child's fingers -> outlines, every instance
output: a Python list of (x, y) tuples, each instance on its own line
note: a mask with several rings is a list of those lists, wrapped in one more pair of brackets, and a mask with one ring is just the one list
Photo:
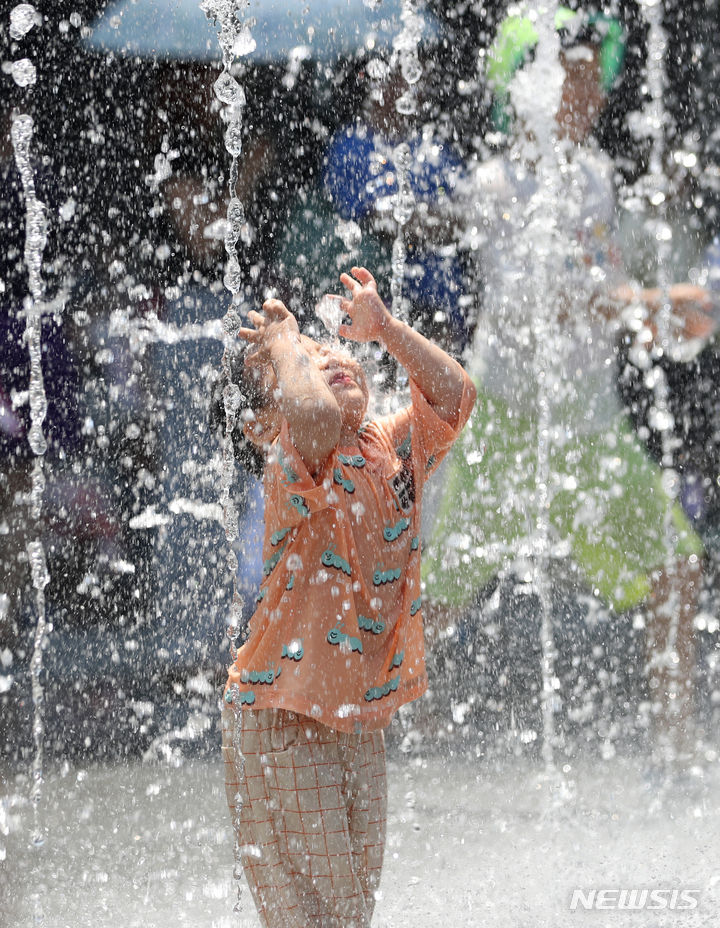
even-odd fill
[(354, 294), (358, 290), (361, 288), (361, 285), (348, 274), (344, 272), (340, 275), (340, 280), (343, 285)]
[(254, 329), (240, 328), (238, 332), (238, 337), (246, 341), (253, 342), (257, 341), (259, 337), (258, 331)]
[(365, 268), (361, 266), (353, 266), (351, 269), (353, 276), (364, 286), (371, 284), (375, 285), (376, 283), (372, 274)]
[(283, 302), (276, 299), (272, 298), (267, 300), (263, 304), (263, 311), (269, 316), (275, 317), (277, 319), (284, 319), (291, 314)]
[(348, 340), (357, 341), (357, 334), (353, 328), (351, 322), (347, 322), (339, 325), (338, 330), (338, 335)]
[(248, 317), (253, 324), (258, 328), (266, 325), (266, 321), (265, 317), (261, 314), (254, 310), (250, 310), (248, 313)]

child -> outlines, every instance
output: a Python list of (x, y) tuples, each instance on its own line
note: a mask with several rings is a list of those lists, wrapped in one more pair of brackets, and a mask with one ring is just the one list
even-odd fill
[(352, 296), (340, 303), (347, 317), (338, 334), (357, 342), (379, 341), (410, 375), (411, 406), (376, 421), (365, 421), (369, 389), (361, 366), (341, 349), (325, 347), (300, 334), (294, 317), (279, 300), (267, 300), (261, 313), (248, 314), (254, 327), (239, 331), (252, 348), (244, 367), (254, 418), (243, 427), (246, 439), (265, 452), (264, 477), (266, 512), (263, 582), (247, 640), (230, 669), (225, 699), (223, 743), (228, 800), (233, 815), (241, 861), (263, 925), (356, 928), (370, 924), (383, 858), (386, 802), (384, 730), (400, 705), (421, 696), (426, 687), (421, 609), (419, 532), (424, 482), (458, 436), (474, 404), (475, 388), (460, 366), (435, 345), (391, 315), (379, 297), (373, 276), (361, 266), (340, 277)]

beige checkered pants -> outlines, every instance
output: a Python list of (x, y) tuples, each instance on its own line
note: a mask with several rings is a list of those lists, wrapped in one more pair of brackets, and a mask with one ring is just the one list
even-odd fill
[[(237, 758), (233, 740), (235, 713), (231, 708), (223, 711), (223, 748), (227, 798), (236, 831), (243, 868), (264, 928), (369, 928), (382, 867), (385, 838), (387, 794), (384, 736), (382, 731), (353, 735), (338, 732), (309, 718), (281, 709), (241, 710), (238, 734), (243, 758)], [(241, 801), (238, 817), (235, 808), (239, 797)]]

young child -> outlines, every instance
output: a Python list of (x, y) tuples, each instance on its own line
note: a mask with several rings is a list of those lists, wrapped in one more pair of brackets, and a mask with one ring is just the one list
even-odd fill
[(295, 318), (279, 300), (269, 300), (249, 317), (254, 327), (239, 331), (251, 348), (243, 369), (255, 417), (243, 427), (247, 439), (264, 452), (265, 521), (264, 578), (247, 640), (230, 669), (224, 698), (223, 739), (227, 792), (243, 867), (263, 926), (357, 928), (370, 924), (383, 859), (386, 803), (384, 731), (398, 707), (422, 695), (426, 688), (420, 586), (420, 516), (424, 482), (457, 437), (474, 405), (475, 389), (459, 364), (409, 326), (393, 317), (380, 299), (373, 276), (362, 267), (340, 277), (352, 296), (340, 303), (347, 317), (338, 334), (356, 342), (378, 341), (410, 374), (411, 405), (397, 413), (367, 422), (368, 386), (361, 366), (344, 350), (323, 346), (300, 334)]

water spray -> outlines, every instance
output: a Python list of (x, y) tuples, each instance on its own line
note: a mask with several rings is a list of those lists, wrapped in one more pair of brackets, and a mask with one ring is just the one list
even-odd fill
[[(242, 151), (243, 111), (246, 101), (245, 91), (232, 73), (234, 58), (251, 53), (255, 46), (249, 28), (241, 19), (249, 4), (249, 0), (202, 0), (200, 7), (219, 28), (218, 38), (222, 53), (223, 69), (213, 87), (216, 96), (223, 106), (221, 113), (226, 124), (225, 147), (231, 158), (229, 177), (229, 201), (227, 209), (227, 227), (224, 241), (227, 258), (223, 282), (232, 295), (232, 301), (223, 320), (225, 350), (222, 359), (222, 367), (226, 380), (223, 395), (225, 426), (220, 498), (225, 532), (229, 547), (228, 566), (233, 578), (233, 593), (228, 630), (232, 660), (236, 658), (241, 626), (243, 602), (236, 584), (238, 562), (234, 547), (238, 537), (238, 510), (232, 498), (232, 490), (235, 480), (234, 452), (232, 438), (242, 400), (240, 388), (232, 381), (230, 355), (242, 323), (237, 309), (242, 285), (242, 275), (237, 252), (238, 240), (249, 241), (249, 233), (243, 204), (237, 195), (238, 159)], [(237, 899), (234, 910), (238, 914), (242, 908), (242, 847), (240, 841), (240, 823), (243, 804), (242, 795), (239, 790), (234, 797), (235, 809), (233, 828), (235, 838), (233, 875), (237, 885)], [(243, 782), (244, 768), (241, 740), (241, 714), (233, 711), (232, 741), (238, 782)]]
[[(47, 444), (43, 429), (47, 406), (42, 367), (42, 318), (46, 308), (44, 283), (41, 276), (42, 258), (47, 239), (46, 205), (37, 197), (30, 149), (34, 132), (34, 123), (30, 114), (14, 112), (12, 119), (11, 136), (16, 166), (21, 178), (25, 210), (25, 236), (24, 259), (28, 275), (29, 295), (24, 301), (25, 335), (30, 361), (29, 399), (30, 407), (30, 429), (28, 440), (34, 457), (30, 492), (28, 501), (31, 520), (35, 527), (35, 538), (28, 543), (26, 549), (36, 600), (37, 622), (34, 637), (31, 665), (34, 758), (32, 764), (30, 798), (33, 810), (32, 844), (40, 848), (45, 841), (40, 814), (43, 782), (44, 744), (44, 695), (41, 679), (43, 664), (43, 652), (50, 627), (46, 617), (45, 589), (50, 579), (39, 526), (45, 485), (44, 460)], [(12, 39), (21, 40), (41, 19), (34, 7), (22, 2), (10, 12), (10, 31)], [(30, 88), (36, 81), (36, 69), (27, 58), (13, 64), (12, 73), (17, 85)]]
[[(645, 122), (651, 143), (648, 171), (638, 184), (640, 195), (652, 211), (652, 217), (647, 220), (656, 244), (657, 268), (657, 283), (660, 293), (660, 305), (655, 317), (657, 335), (653, 348), (644, 355), (645, 380), (652, 393), (653, 403), (649, 416), (649, 425), (661, 435), (663, 490), (675, 505), (680, 495), (680, 478), (674, 466), (674, 453), (678, 444), (674, 434), (674, 418), (669, 403), (669, 387), (665, 371), (659, 362), (667, 354), (673, 338), (675, 324), (670, 294), (671, 279), (669, 275), (673, 234), (667, 213), (668, 183), (664, 173), (666, 111), (664, 101), (667, 85), (665, 62), (667, 50), (667, 36), (663, 24), (663, 5), (657, 0), (639, 0), (648, 28), (646, 75), (649, 97), (645, 110)], [(667, 669), (672, 692), (668, 694), (675, 707), (679, 706), (678, 692), (680, 660), (676, 660), (681, 604), (676, 593), (671, 596), (666, 609), (667, 635), (662, 652), (648, 659), (648, 670), (654, 666)], [(677, 573), (672, 553), (675, 546), (672, 508), (669, 504), (665, 510), (664, 522), (667, 556), (665, 567), (671, 580)]]

